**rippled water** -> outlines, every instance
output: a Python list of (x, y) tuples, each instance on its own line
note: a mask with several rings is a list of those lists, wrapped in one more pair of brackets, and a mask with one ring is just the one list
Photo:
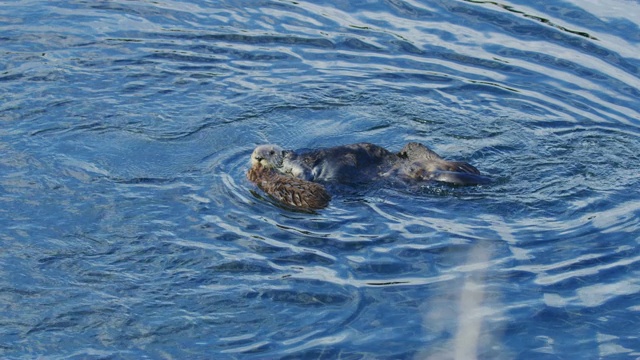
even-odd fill
[[(454, 359), (640, 358), (640, 195), (638, 191), (640, 162), (640, 3), (631, 0), (595, 1), (198, 1), (24, 1), (0, 2), (0, 288), (0, 355), (4, 358), (49, 358)], [(276, 206), (244, 178), (251, 151), (257, 144), (274, 143), (292, 149), (331, 146), (362, 141), (373, 142), (397, 151), (408, 141), (422, 142), (447, 158), (467, 161), (497, 180), (493, 185), (464, 188), (431, 185), (418, 189), (372, 189), (336, 194), (329, 208), (313, 214), (297, 213)]]

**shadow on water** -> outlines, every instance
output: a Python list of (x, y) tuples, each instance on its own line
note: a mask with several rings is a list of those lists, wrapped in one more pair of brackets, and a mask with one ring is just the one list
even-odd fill
[[(494, 359), (594, 357), (610, 359), (639, 356), (637, 335), (640, 210), (637, 192), (640, 163), (638, 21), (639, 6), (631, 1), (608, 6), (589, 2), (426, 1), (346, 2), (221, 1), (105, 2), (35, 2), (0, 5), (0, 97), (0, 247), (0, 354), (6, 358), (54, 357), (71, 358), (305, 358)], [(290, 149), (325, 147), (365, 141), (396, 151), (409, 141), (422, 142), (446, 158), (469, 162), (496, 181), (479, 187), (425, 186), (421, 188), (374, 187), (336, 195), (327, 209), (305, 214), (278, 207), (245, 178), (251, 152), (257, 144), (274, 143)]]

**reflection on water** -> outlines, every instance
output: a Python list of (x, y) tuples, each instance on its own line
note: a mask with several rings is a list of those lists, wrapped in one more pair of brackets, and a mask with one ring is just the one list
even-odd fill
[[(0, 280), (0, 354), (6, 358), (60, 357), (67, 358), (339, 358), (460, 359), (613, 358), (638, 357), (640, 209), (637, 192), (640, 163), (638, 24), (638, 3), (460, 1), (315, 2), (177, 1), (55, 1), (0, 4), (0, 123)], [(306, 215), (277, 207), (244, 177), (255, 145), (272, 142), (291, 149), (332, 146), (365, 141), (397, 151), (409, 140), (424, 143), (444, 157), (469, 162), (496, 180), (492, 185), (464, 188), (430, 184), (417, 188), (366, 188), (338, 193), (327, 209)]]

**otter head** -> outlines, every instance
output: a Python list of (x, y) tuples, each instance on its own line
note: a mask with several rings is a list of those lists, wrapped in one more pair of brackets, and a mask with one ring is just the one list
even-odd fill
[(276, 145), (261, 145), (256, 147), (251, 156), (251, 162), (252, 166), (256, 166), (258, 164), (266, 168), (272, 168), (277, 169), (282, 167), (285, 151), (280, 147)]

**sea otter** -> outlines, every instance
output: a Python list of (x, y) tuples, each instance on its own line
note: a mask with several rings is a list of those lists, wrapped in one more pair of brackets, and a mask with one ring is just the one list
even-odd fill
[(248, 179), (257, 184), (261, 189), (281, 203), (303, 210), (321, 209), (327, 206), (331, 198), (322, 183), (336, 183), (351, 184), (366, 183), (383, 179), (395, 179), (405, 182), (416, 182), (435, 181), (461, 185), (475, 185), (489, 183), (490, 179), (484, 176), (473, 166), (464, 162), (447, 161), (420, 143), (408, 143), (399, 153), (393, 153), (383, 147), (368, 143), (352, 144), (301, 152), (286, 150), (277, 145), (261, 145), (255, 148), (251, 156), (251, 168), (247, 174)]

